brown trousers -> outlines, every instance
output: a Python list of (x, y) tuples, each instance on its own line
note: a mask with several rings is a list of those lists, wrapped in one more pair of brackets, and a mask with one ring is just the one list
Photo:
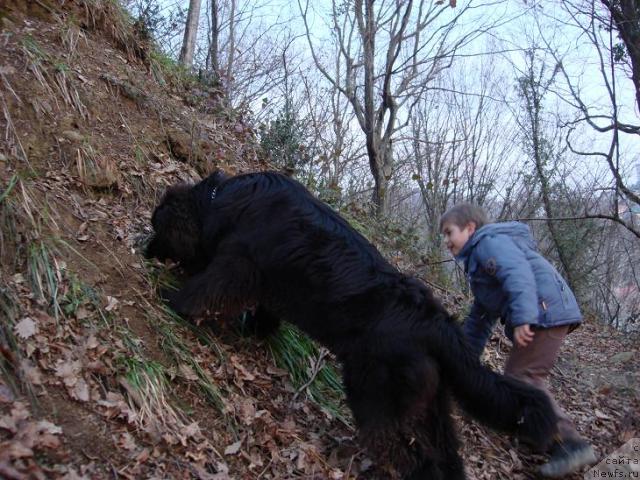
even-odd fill
[(549, 390), (547, 384), (547, 378), (558, 357), (559, 350), (569, 330), (569, 325), (536, 330), (532, 341), (525, 348), (514, 344), (505, 366), (504, 373), (519, 379), (544, 391), (550, 399), (554, 410), (558, 418), (558, 440), (577, 440), (582, 438), (577, 431), (573, 423), (566, 413), (559, 406)]

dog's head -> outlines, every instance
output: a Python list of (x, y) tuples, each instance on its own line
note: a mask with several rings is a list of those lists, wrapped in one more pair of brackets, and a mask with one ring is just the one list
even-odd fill
[(169, 259), (179, 263), (185, 268), (189, 268), (197, 260), (201, 229), (191, 192), (193, 187), (189, 185), (178, 185), (168, 189), (160, 203), (155, 209), (152, 216), (152, 222), (154, 234), (145, 251), (146, 258), (156, 258), (162, 261)]

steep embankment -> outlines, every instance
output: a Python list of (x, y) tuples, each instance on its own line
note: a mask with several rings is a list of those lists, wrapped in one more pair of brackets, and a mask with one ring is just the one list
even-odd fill
[(0, 478), (38, 478), (79, 475), (94, 478), (226, 478), (229, 470), (234, 478), (286, 478), (296, 472), (327, 476), (334, 464), (347, 465), (343, 458), (328, 459), (328, 437), (337, 445), (348, 430), (317, 407), (300, 400), (290, 407), (294, 389), (286, 372), (275, 367), (269, 347), (223, 329), (216, 339), (208, 328), (194, 329), (173, 318), (156, 299), (155, 290), (164, 270), (144, 263), (139, 251), (148, 234), (151, 209), (166, 185), (196, 178), (219, 165), (233, 171), (262, 168), (255, 152), (252, 132), (239, 115), (221, 104), (214, 89), (196, 83), (144, 46), (113, 1), (39, 2), (0, 2), (0, 119), (3, 143), (0, 148), (2, 286), (0, 304), (3, 317), (0, 327)]
[[(312, 348), (288, 329), (269, 344), (243, 338), (231, 328), (194, 328), (171, 316), (157, 299), (156, 286), (169, 281), (164, 268), (145, 262), (139, 254), (148, 234), (151, 209), (167, 185), (197, 178), (218, 165), (234, 171), (262, 169), (252, 131), (239, 114), (223, 106), (214, 89), (192, 81), (155, 52), (140, 38), (114, 2), (95, 0), (0, 1), (0, 316), (0, 478), (355, 478), (375, 478), (371, 463), (357, 447), (336, 403), (326, 401), (335, 391), (335, 373), (320, 366)], [(584, 432), (590, 434), (603, 453), (638, 431), (637, 373), (629, 373), (629, 386), (606, 381), (605, 373), (619, 379), (633, 362), (609, 363), (610, 350), (638, 352), (635, 343), (622, 344), (615, 332), (608, 332), (605, 346), (602, 330), (591, 326), (577, 331), (554, 379)], [(472, 478), (528, 478), (538, 457), (516, 456), (508, 440), (471, 424), (463, 423), (463, 452)], [(601, 383), (588, 384), (582, 370), (587, 353), (612, 369), (601, 372)], [(286, 366), (301, 360), (303, 376), (295, 377), (275, 365), (274, 355)], [(505, 356), (499, 345), (490, 351), (491, 362)], [(322, 380), (298, 392), (310, 376)]]

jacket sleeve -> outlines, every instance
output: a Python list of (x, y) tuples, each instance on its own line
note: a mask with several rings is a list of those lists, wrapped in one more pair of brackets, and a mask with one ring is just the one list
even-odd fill
[(538, 302), (536, 280), (530, 264), (525, 255), (509, 237), (504, 235), (498, 235), (483, 239), (477, 250), (478, 259), (480, 263), (490, 274), (495, 276), (506, 297), (508, 311), (507, 320), (513, 328), (526, 324), (533, 325), (538, 324)]
[(469, 345), (474, 354), (479, 358), (492, 332), (497, 317), (491, 317), (481, 306), (477, 301), (474, 301), (471, 310), (464, 323), (463, 330)]

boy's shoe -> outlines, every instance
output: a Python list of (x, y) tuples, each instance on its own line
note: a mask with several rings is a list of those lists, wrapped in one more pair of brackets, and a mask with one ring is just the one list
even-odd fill
[(548, 462), (540, 467), (539, 471), (542, 476), (556, 478), (562, 477), (596, 461), (596, 457), (591, 445), (583, 440), (568, 440), (554, 444), (552, 448), (550, 458)]

